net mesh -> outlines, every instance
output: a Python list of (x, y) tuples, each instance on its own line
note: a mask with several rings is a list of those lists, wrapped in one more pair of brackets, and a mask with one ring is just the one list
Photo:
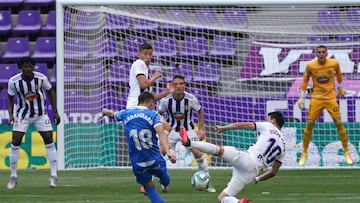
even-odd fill
[[(358, 106), (360, 43), (358, 34), (360, 30), (360, 6), (321, 6), (317, 5), (240, 7), (236, 6), (123, 6), (119, 5), (103, 6), (73, 6), (69, 5), (64, 7), (64, 67), (65, 143), (65, 168), (116, 167), (131, 166), (127, 157), (127, 143), (121, 131), (122, 126), (110, 120), (101, 118), (101, 109), (105, 107), (116, 110), (124, 109), (128, 92), (128, 76), (131, 63), (136, 60), (138, 46), (145, 42), (152, 44), (154, 51), (150, 72), (161, 71), (163, 75), (157, 82), (155, 91), (161, 91), (175, 74), (185, 75), (187, 85), (187, 91), (196, 95), (205, 112), (206, 130), (207, 141), (219, 145), (230, 145), (245, 149), (255, 141), (256, 133), (245, 131), (232, 131), (221, 134), (213, 132), (213, 125), (239, 121), (265, 120), (268, 112), (278, 110), (283, 112), (288, 121), (284, 129), (288, 143), (288, 152), (286, 156), (285, 166), (294, 167), (301, 151), (302, 133), (305, 126), (307, 111), (298, 109), (295, 103), (299, 96), (298, 91), (306, 63), (315, 58), (314, 49), (318, 44), (329, 46), (329, 56), (339, 60), (344, 76), (343, 86), (349, 91), (347, 97), (339, 101), (342, 117), (349, 136), (350, 148), (354, 159), (358, 160), (358, 154), (354, 145), (359, 142), (357, 122), (360, 120)], [(307, 166), (320, 167), (343, 166), (344, 160), (336, 130), (329, 115), (324, 111), (314, 130)], [(187, 167), (195, 164), (193, 157), (180, 146), (177, 146), (178, 163), (169, 167)], [(208, 161), (212, 167), (228, 166), (219, 159), (209, 156)]]

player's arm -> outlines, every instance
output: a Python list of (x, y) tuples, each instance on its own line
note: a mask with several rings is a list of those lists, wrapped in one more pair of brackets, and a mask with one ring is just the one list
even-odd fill
[(54, 88), (49, 88), (51, 89), (47, 90), (47, 94), (49, 95), (49, 99), (53, 110), (54, 118), (56, 124), (57, 126), (60, 122), (60, 117), (58, 113), (57, 108), (55, 96), (55, 95), (54, 91), (55, 92)]
[(273, 177), (277, 174), (281, 166), (281, 162), (277, 161), (275, 161), (271, 169), (272, 170), (269, 170), (262, 174), (258, 176), (254, 179), (255, 184), (261, 181), (263, 181)]
[(14, 107), (14, 96), (8, 94), (8, 106), (9, 120), (9, 124), (12, 125), (14, 121), (13, 111)]
[(197, 111), (198, 115), (198, 122), (199, 120), (198, 127), (198, 133), (197, 131), (200, 140), (204, 139), (205, 137), (205, 117), (203, 108), (201, 108)]
[(165, 89), (161, 92), (157, 94), (154, 95), (155, 101), (157, 101), (165, 97), (169, 94), (173, 93), (175, 89), (175, 85), (172, 83), (168, 83), (166, 89)]
[(172, 163), (175, 163), (176, 161), (176, 156), (171, 153), (170, 150), (168, 142), (168, 138), (165, 133), (162, 125), (157, 125), (155, 128), (155, 130), (158, 135), (160, 142), (164, 149), (167, 156)]
[(138, 74), (136, 77), (138, 81), (140, 88), (145, 89), (153, 85), (154, 85), (155, 81), (156, 80), (161, 77), (161, 73), (157, 72), (152, 76), (148, 80), (144, 74)]
[(335, 72), (338, 85), (338, 92), (337, 96), (340, 98), (343, 98), (345, 96), (346, 92), (346, 91), (342, 86), (342, 75), (339, 64), (338, 64), (335, 69)]
[(306, 66), (306, 70), (304, 75), (303, 78), (302, 83), (300, 87), (300, 97), (297, 102), (297, 104), (299, 107), (300, 108), (304, 108), (305, 104), (305, 100), (307, 88), (307, 85), (309, 81), (310, 77), (310, 73), (309, 66)]
[(256, 128), (256, 126), (254, 122), (235, 122), (237, 123), (232, 123), (224, 126), (216, 125), (215, 130), (218, 132), (222, 132), (227, 130), (242, 129), (255, 130)]

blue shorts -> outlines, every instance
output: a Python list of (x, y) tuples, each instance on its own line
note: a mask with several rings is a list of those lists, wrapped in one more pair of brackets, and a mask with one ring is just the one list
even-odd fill
[(144, 185), (152, 181), (152, 176), (154, 176), (158, 177), (160, 181), (159, 181), (164, 187), (168, 186), (170, 182), (170, 177), (167, 171), (166, 162), (162, 157), (159, 157), (151, 166), (141, 167), (135, 164), (134, 162), (132, 165), (133, 173), (135, 175), (137, 183)]

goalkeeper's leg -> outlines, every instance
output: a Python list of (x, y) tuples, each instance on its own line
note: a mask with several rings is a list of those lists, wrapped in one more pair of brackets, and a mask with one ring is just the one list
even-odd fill
[(341, 141), (344, 151), (344, 153), (346, 161), (347, 164), (352, 165), (354, 163), (350, 153), (349, 151), (348, 144), (348, 138), (346, 132), (346, 130), (343, 124), (340, 119), (334, 119), (335, 124)]
[(315, 122), (314, 120), (308, 120), (306, 126), (304, 130), (303, 144), (303, 148), (301, 156), (298, 163), (300, 166), (304, 166), (307, 158), (307, 153), (310, 142), (312, 135), (312, 133)]

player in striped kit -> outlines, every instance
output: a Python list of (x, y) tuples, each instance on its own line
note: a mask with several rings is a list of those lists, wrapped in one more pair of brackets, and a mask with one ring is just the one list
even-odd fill
[[(160, 104), (158, 110), (160, 114), (166, 113), (168, 116), (168, 123), (171, 125), (172, 129), (168, 136), (169, 140), (169, 144), (172, 149), (175, 149), (176, 143), (180, 142), (180, 137), (179, 132), (181, 127), (185, 127), (191, 140), (197, 141), (201, 140), (205, 138), (205, 132), (204, 113), (203, 109), (195, 96), (185, 91), (186, 85), (184, 77), (180, 75), (175, 75), (173, 79), (172, 83), (175, 87), (174, 93), (160, 100)], [(202, 152), (196, 149), (192, 148), (188, 148), (193, 154), (198, 164), (198, 170), (203, 171), (209, 173), (208, 165), (204, 157)], [(195, 126), (193, 120), (193, 111), (197, 111), (199, 123), (198, 126), (198, 132), (195, 131)], [(206, 190), (209, 192), (216, 192), (212, 185)]]
[[(46, 98), (45, 91), (47, 92), (53, 109), (55, 123), (59, 125), (60, 119), (57, 110), (55, 96), (50, 83), (44, 74), (34, 71), (35, 62), (29, 58), (24, 58), (20, 60), (19, 65), (21, 72), (10, 78), (8, 82), (8, 100), (9, 124), (13, 125), (12, 142), (9, 155), (11, 172), (10, 179), (7, 185), (7, 189), (14, 189), (17, 184), (17, 167), (19, 156), (19, 151), (22, 139), (30, 124), (33, 124), (42, 137), (46, 147), (46, 152), (50, 165), (51, 175), (49, 179), (49, 183), (51, 187), (56, 187), (57, 181), (57, 153), (53, 138), (52, 132), (53, 130), (51, 122), (47, 114), (45, 103)], [(16, 96), (18, 101), (15, 112), (14, 111), (14, 96)]]

